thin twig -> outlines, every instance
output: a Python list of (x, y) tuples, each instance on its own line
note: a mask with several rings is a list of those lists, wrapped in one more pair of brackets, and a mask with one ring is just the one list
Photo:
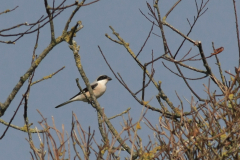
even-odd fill
[(42, 78), (42, 79), (36, 81), (31, 83), (31, 86), (44, 80), (52, 78), (53, 76), (65, 68), (65, 66), (62, 67), (62, 68), (51, 74)]
[(239, 67), (240, 65), (240, 41), (239, 34), (238, 23), (237, 12), (236, 8), (236, 4), (235, 0), (233, 0), (234, 10), (235, 16), (236, 26), (237, 40), (238, 44), (239, 58)]
[[(219, 70), (222, 82), (222, 84), (225, 84), (226, 83), (224, 77), (223, 73), (220, 62), (218, 58), (217, 53), (215, 56)], [(215, 51), (214, 42), (212, 42), (213, 51)]]
[(10, 10), (8, 9), (0, 13), (0, 15), (6, 13), (13, 11), (20, 6), (16, 6), (14, 9)]
[(82, 0), (82, 2), (78, 4), (78, 5), (72, 13), (69, 18), (65, 26), (64, 31), (65, 32), (67, 32), (69, 25), (72, 19), (76, 13), (84, 3), (85, 1), (86, 0)]
[[(208, 77), (208, 75), (205, 75), (205, 76), (197, 78), (188, 78), (184, 76), (185, 79), (192, 80), (198, 80)], [(182, 78), (182, 76), (177, 73), (173, 71), (168, 67), (166, 66), (164, 62), (162, 62), (164, 66), (165, 67), (171, 72), (176, 75)]]
[(136, 56), (136, 59), (142, 51), (142, 50), (146, 44), (152, 32), (154, 25), (154, 21), (152, 25), (152, 26), (148, 35), (148, 36), (145, 41), (140, 50)]
[(143, 72), (143, 76), (142, 89), (143, 87), (142, 92), (142, 101), (144, 101), (144, 97), (145, 87), (145, 83), (146, 73), (145, 75), (146, 71), (146, 63), (144, 66)]
[(165, 17), (166, 19), (171, 12), (181, 1), (182, 0), (178, 0), (166, 14)]

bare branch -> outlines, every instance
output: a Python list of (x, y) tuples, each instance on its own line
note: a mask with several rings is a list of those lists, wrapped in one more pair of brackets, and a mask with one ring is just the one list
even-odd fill
[(181, 1), (182, 0), (178, 0), (173, 6), (166, 14), (164, 18), (166, 19), (171, 12)]
[(238, 44), (239, 58), (239, 67), (240, 65), (240, 41), (239, 34), (238, 23), (237, 12), (236, 8), (236, 4), (235, 0), (233, 0), (234, 10), (235, 16), (236, 26), (237, 40)]
[(79, 3), (78, 1), (78, 5), (72, 13), (69, 18), (66, 24), (63, 32), (67, 32), (69, 25), (72, 19), (76, 13), (84, 3), (86, 1), (84, 0), (81, 1), (83, 2)]
[[(51, 41), (55, 41), (55, 37), (54, 26), (53, 22), (52, 18), (53, 20), (52, 15), (50, 12), (48, 2), (47, 0), (44, 0), (46, 12), (47, 12), (49, 20), (50, 20), (51, 35)], [(54, 14), (54, 11), (53, 12)]]
[(146, 44), (152, 32), (154, 25), (154, 21), (152, 25), (152, 26), (147, 38), (146, 39), (140, 50), (136, 56), (136, 59), (141, 52), (142, 52), (142, 50)]
[(20, 6), (16, 6), (14, 9), (10, 10), (8, 9), (2, 12), (0, 12), (0, 15), (6, 13), (13, 11)]
[(31, 86), (44, 80), (52, 78), (53, 76), (65, 68), (65, 66), (62, 67), (62, 68), (51, 74), (42, 78), (42, 79), (36, 81), (31, 83)]

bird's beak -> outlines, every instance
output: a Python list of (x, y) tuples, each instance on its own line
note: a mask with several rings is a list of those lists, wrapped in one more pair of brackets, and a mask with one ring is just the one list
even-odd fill
[(109, 82), (110, 81), (113, 80), (109, 77), (107, 78)]

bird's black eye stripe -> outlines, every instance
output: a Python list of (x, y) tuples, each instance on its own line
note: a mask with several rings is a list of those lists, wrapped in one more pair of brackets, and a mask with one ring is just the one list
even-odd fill
[(103, 80), (109, 78), (105, 75), (100, 76), (97, 80), (98, 81)]

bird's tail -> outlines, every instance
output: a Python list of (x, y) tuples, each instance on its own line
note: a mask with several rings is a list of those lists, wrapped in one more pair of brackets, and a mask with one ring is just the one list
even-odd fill
[(69, 103), (74, 102), (70, 100), (68, 101), (67, 101), (55, 107), (56, 108), (58, 108)]

